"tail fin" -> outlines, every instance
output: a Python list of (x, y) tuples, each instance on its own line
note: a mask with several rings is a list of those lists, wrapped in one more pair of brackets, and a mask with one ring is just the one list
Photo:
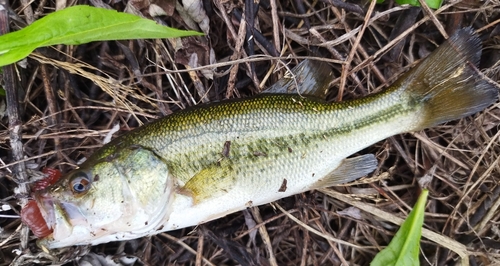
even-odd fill
[(481, 54), (481, 41), (470, 27), (459, 30), (429, 56), (418, 65), (401, 77), (394, 85), (401, 90), (409, 94), (411, 103), (420, 105), (424, 105), (424, 116), (414, 130), (418, 130), (467, 116), (483, 110), (497, 100), (499, 89), (496, 84), (488, 82), (477, 68)]

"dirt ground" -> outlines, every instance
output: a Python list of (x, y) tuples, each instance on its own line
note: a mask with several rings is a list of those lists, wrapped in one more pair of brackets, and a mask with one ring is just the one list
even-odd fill
[[(105, 137), (119, 124), (117, 136), (155, 119), (201, 103), (255, 95), (285, 75), (287, 70), (309, 57), (330, 63), (335, 76), (330, 85), (328, 100), (335, 101), (362, 97), (384, 89), (400, 75), (431, 52), (458, 28), (472, 26), (484, 42), (480, 69), (491, 81), (500, 82), (500, 1), (445, 1), (439, 10), (398, 5), (390, 1), (376, 5), (369, 2), (330, 0), (311, 1), (239, 0), (226, 1), (124, 0), (76, 0), (67, 5), (85, 4), (131, 12), (179, 29), (193, 29), (205, 32), (207, 36), (165, 40), (141, 40), (96, 42), (74, 46), (62, 45), (38, 49), (12, 71), (3, 70), (3, 87), (14, 86), (19, 95), (18, 103), (20, 132), (14, 134), (5, 109), (5, 96), (0, 97), (0, 201), (3, 209), (0, 213), (0, 265), (58, 264), (75, 265), (368, 265), (375, 255), (390, 242), (398, 228), (397, 219), (406, 217), (421, 191), (419, 181), (427, 181), (430, 195), (426, 210), (420, 257), (421, 265), (500, 265), (500, 105), (498, 101), (481, 113), (426, 130), (392, 137), (360, 152), (376, 154), (380, 165), (367, 182), (305, 193), (233, 214), (198, 227), (188, 228), (125, 242), (116, 242), (90, 247), (72, 247), (45, 253), (37, 247), (33, 236), (26, 237), (26, 228), (21, 226), (18, 201), (26, 200), (28, 179), (46, 166), (67, 172), (101, 146)], [(10, 30), (14, 31), (55, 10), (63, 1), (21, 1), (10, 2)], [(21, 137), (22, 146), (11, 147), (12, 136)], [(187, 12), (188, 3), (201, 4), (191, 13)]]

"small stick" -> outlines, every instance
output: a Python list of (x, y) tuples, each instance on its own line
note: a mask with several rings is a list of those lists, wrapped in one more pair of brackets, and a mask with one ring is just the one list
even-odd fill
[(196, 258), (195, 265), (198, 266), (202, 266), (203, 255), (203, 251), (204, 237), (201, 233), (198, 238), (198, 241), (196, 253)]
[(280, 51), (281, 43), (280, 45), (280, 40), (279, 35), (280, 37), (279, 30), (280, 29), (279, 22), (277, 8), (276, 0), (271, 0), (270, 2), (271, 8), (271, 12), (273, 27), (273, 37), (276, 50), (276, 51)]
[[(161, 235), (174, 242), (179, 245), (185, 249), (190, 253), (196, 255), (197, 253), (196, 251), (187, 244), (183, 242), (183, 239), (180, 239), (166, 233), (162, 233)], [(202, 259), (204, 263), (211, 266), (216, 266), (212, 263), (206, 258), (202, 256)]]
[[(272, 248), (272, 243), (269, 237), (267, 230), (265, 226), (261, 226), (260, 228), (259, 226), (259, 232), (267, 248), (269, 255), (269, 264), (272, 266), (277, 266), (278, 264)], [(252, 214), (258, 224), (262, 224), (263, 222), (262, 218), (259, 211), (258, 207), (253, 207), (252, 209), (251, 207)]]
[[(48, 127), (56, 127), (57, 132), (58, 119), (59, 115), (55, 115), (58, 111), (55, 93), (51, 85), (49, 74), (46, 65), (42, 64), (40, 68), (42, 76), (44, 90), (47, 102), (49, 112), (48, 121)], [(58, 151), (60, 150), (60, 140), (56, 138), (52, 141), (54, 141), (55, 150)]]
[(337, 99), (337, 101), (341, 101), (343, 96), (344, 88), (345, 90), (346, 80), (349, 73), (350, 75), (349, 70), (350, 66), (356, 52), (365, 30), (369, 24), (370, 23), (370, 19), (372, 12), (374, 9), (376, 2), (375, 0), (372, 0), (364, 20), (367, 23), (364, 23), (360, 31), (359, 32), (347, 59), (346, 64), (342, 66), (341, 80), (340, 83)]
[(449, 37), (441, 23), (439, 21), (434, 13), (427, 4), (425, 0), (419, 0), (419, 2), (426, 15), (430, 17), (430, 18), (438, 29), (443, 37), (446, 39), (450, 38)]

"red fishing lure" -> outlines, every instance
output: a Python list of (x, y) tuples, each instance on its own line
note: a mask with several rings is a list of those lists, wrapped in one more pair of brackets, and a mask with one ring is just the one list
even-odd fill
[[(22, 222), (29, 226), (33, 232), (34, 235), (40, 238), (48, 236), (52, 233), (52, 229), (49, 229), (45, 220), (42, 215), (38, 206), (35, 200), (29, 200), (28, 202), (21, 211), (21, 216)], [(49, 176), (43, 179), (38, 181), (34, 184), (33, 191), (39, 191), (44, 189), (57, 182), (57, 180), (61, 177), (61, 173), (59, 170), (51, 168), (45, 168), (41, 171)]]

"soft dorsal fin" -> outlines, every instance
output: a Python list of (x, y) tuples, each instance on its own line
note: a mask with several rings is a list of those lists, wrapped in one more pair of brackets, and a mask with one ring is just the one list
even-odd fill
[(297, 94), (305, 96), (314, 96), (321, 99), (325, 99), (330, 83), (333, 79), (333, 73), (331, 68), (327, 63), (319, 61), (313, 61), (308, 59), (301, 62), (288, 73), (274, 84), (261, 93), (286, 94)]

